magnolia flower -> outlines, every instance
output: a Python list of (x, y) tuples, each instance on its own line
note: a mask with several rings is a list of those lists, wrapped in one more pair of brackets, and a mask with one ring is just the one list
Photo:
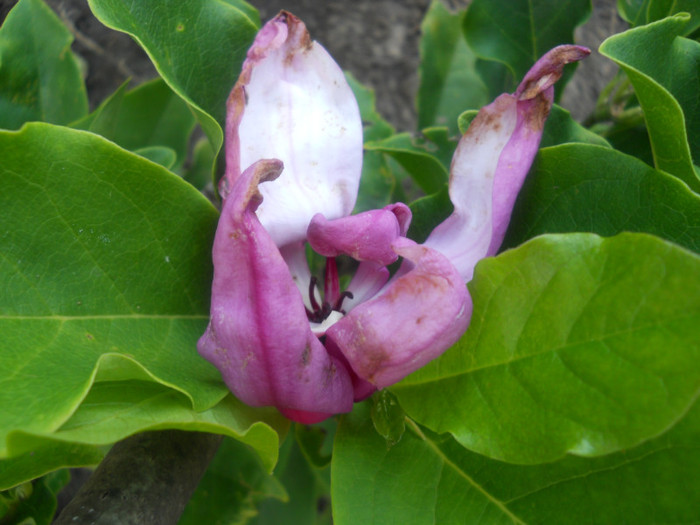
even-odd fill
[[(226, 133), (226, 172), (220, 186), (223, 207), (213, 247), (214, 272), (210, 324), (198, 344), (200, 354), (217, 366), (230, 390), (249, 406), (274, 405), (290, 419), (309, 424), (352, 409), (353, 402), (394, 383), (443, 353), (465, 333), (473, 307), (466, 285), (478, 260), (496, 253), (505, 234), (514, 201), (533, 160), (552, 101), (553, 87), (565, 64), (583, 58), (589, 50), (574, 46), (555, 47), (534, 65), (514, 94), (504, 94), (481, 110), (458, 145), (452, 163), (449, 186), (454, 211), (420, 246), (405, 236), (412, 216), (408, 207), (400, 203), (350, 216), (356, 199), (362, 164), (362, 125), (357, 103), (338, 65), (319, 44), (311, 41), (303, 22), (284, 11), (261, 29), (248, 53), (241, 74), (229, 97)], [(346, 290), (340, 290), (336, 256), (349, 256), (360, 263)], [(310, 273), (306, 254), (307, 244), (327, 260), (322, 287)], [(403, 259), (399, 269), (391, 278), (386, 266)]]

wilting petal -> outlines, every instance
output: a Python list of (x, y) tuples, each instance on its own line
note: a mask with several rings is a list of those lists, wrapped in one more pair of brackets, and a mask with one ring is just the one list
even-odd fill
[(396, 261), (398, 257), (391, 247), (391, 243), (406, 231), (410, 222), (411, 214), (410, 209), (402, 203), (397, 203), (386, 207), (380, 210), (373, 210), (329, 221), (321, 213), (314, 216), (308, 229), (307, 236), (309, 244), (318, 253), (327, 257), (335, 257), (342, 254), (347, 255), (359, 261), (372, 261), (385, 266)]
[(590, 52), (586, 48), (575, 46), (560, 46), (547, 53), (530, 70), (514, 95), (502, 94), (491, 104), (482, 108), (459, 143), (452, 161), (449, 192), (454, 206), (454, 213), (433, 230), (424, 244), (445, 254), (457, 268), (465, 281), (471, 280), (474, 267), (479, 260), (496, 253), (506, 232), (515, 200), (538, 149), (545, 121), (551, 107), (553, 92), (552, 84), (560, 77), (564, 64), (582, 59)]
[(356, 100), (341, 70), (322, 46), (311, 40), (303, 23), (291, 14), (282, 12), (261, 29), (248, 53), (242, 72), (229, 98), (226, 137), (227, 172), (223, 183), (230, 187), (245, 168), (261, 158), (277, 158), (283, 161), (286, 170), (276, 182), (259, 187), (264, 199), (257, 212), (259, 219), (277, 245), (281, 246), (304, 239), (309, 221), (318, 212), (331, 219), (348, 215), (354, 206), (361, 174), (362, 156), (362, 125)]
[(255, 211), (261, 200), (257, 187), (260, 182), (276, 179), (282, 168), (280, 161), (260, 161), (241, 174), (225, 202), (215, 238), (213, 252), (214, 274), (210, 325), (198, 343), (199, 352), (219, 369), (227, 385), (237, 397), (251, 406), (274, 405), (285, 413), (305, 422), (317, 421), (335, 413), (348, 411), (352, 408), (353, 390), (348, 371), (338, 359), (329, 356), (322, 344), (311, 332), (301, 295), (280, 252), (257, 218)]
[(465, 331), (471, 314), (472, 306), (465, 284), (458, 272), (444, 256), (436, 251), (400, 237), (392, 244), (396, 253), (413, 263), (413, 268), (402, 276), (392, 281), (379, 296), (357, 306), (328, 330), (326, 335), (340, 350), (358, 376), (380, 388), (393, 384), (439, 355), (455, 342)]

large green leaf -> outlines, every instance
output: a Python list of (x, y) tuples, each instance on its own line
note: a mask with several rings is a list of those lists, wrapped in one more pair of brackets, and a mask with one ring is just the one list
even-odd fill
[[(179, 170), (187, 156), (189, 139), (195, 124), (194, 115), (185, 102), (171, 90), (162, 79), (154, 79), (126, 93), (126, 85), (121, 87), (89, 115), (72, 124), (71, 127), (88, 130), (101, 135), (125, 148), (145, 156), (156, 147), (164, 147), (175, 153), (174, 168)], [(207, 166), (210, 172), (212, 162)]]
[(259, 25), (257, 14), (244, 2), (237, 0), (202, 0), (194, 2), (180, 2), (169, 0), (140, 0), (128, 2), (121, 0), (89, 0), (90, 7), (97, 18), (109, 27), (130, 34), (146, 51), (166, 83), (181, 97), (191, 105), (214, 148), (218, 153), (223, 140), (222, 128), (225, 118), (225, 106), (226, 100), (238, 76), (243, 59)]
[(682, 37), (690, 18), (688, 14), (680, 14), (649, 25), (635, 28), (609, 38), (600, 46), (600, 52), (618, 63), (625, 71), (633, 85), (646, 119), (656, 167), (679, 177), (696, 191), (700, 191), (700, 179), (693, 166), (693, 160), (697, 163), (700, 158), (700, 101), (697, 95), (700, 90), (700, 43)]
[(470, 288), (475, 307), (466, 336), (440, 357), (392, 388), (408, 415), (437, 432), (450, 432), (467, 448), (498, 459), (520, 463), (534, 463), (554, 460), (568, 453), (593, 456), (628, 448), (662, 433), (678, 421), (700, 392), (700, 257), (663, 240), (644, 234), (623, 234), (606, 239), (590, 234), (541, 236), (516, 249), (478, 263)]
[(373, 430), (366, 406), (358, 406), (352, 414), (343, 418), (339, 427), (332, 463), (334, 520), (337, 525), (372, 523), (448, 524), (455, 523), (579, 524), (583, 523), (612, 524), (693, 523), (697, 521), (697, 491), (700, 484), (700, 405), (696, 404), (671, 431), (641, 446), (599, 458), (568, 457), (553, 463), (534, 466), (522, 466), (503, 463), (466, 450), (448, 435), (438, 436), (410, 422), (402, 440), (390, 449)]
[(434, 126), (447, 126), (452, 135), (458, 135), (457, 118), (462, 111), (480, 107), (489, 102), (486, 87), (475, 69), (476, 58), (467, 45), (461, 29), (464, 13), (452, 14), (446, 9), (441, 0), (433, 0), (421, 25), (420, 55), (420, 84), (417, 96), (418, 122), (418, 130)]
[[(66, 441), (106, 443), (143, 428), (182, 428), (182, 421), (192, 421), (192, 430), (208, 428), (206, 418), (218, 418), (231, 435), (239, 432), (232, 421), (239, 417), (250, 420), (249, 408), (226, 401), (219, 403), (228, 392), (215, 368), (196, 354), (196, 341), (207, 325), (212, 264), (209, 254), (218, 213), (200, 193), (173, 174), (93, 134), (42, 124), (29, 124), (17, 132), (0, 132), (0, 169), (2, 229), (0, 239), (0, 331), (3, 335), (0, 352), (0, 406), (0, 458), (22, 452), (28, 441), (17, 433), (50, 437), (59, 430)], [(94, 381), (136, 380), (156, 382), (171, 391), (173, 402), (155, 406), (144, 419), (138, 411), (101, 428), (69, 431), (64, 426), (83, 412), (75, 413)], [(98, 412), (107, 418), (111, 407), (106, 400)], [(194, 415), (209, 408), (213, 415)], [(227, 420), (217, 412), (230, 412)]]
[(588, 18), (591, 9), (590, 0), (474, 0), (469, 6), (464, 22), (464, 29), (467, 41), (478, 57), (504, 63), (517, 79), (521, 79), (536, 60), (556, 45), (573, 43), (573, 30)]
[(516, 246), (533, 237), (544, 233), (591, 232), (608, 237), (624, 231), (647, 232), (672, 241), (700, 254), (700, 198), (676, 178), (654, 169), (637, 159), (608, 148), (578, 144), (568, 144), (541, 150), (518, 198), (504, 244), (504, 248)]
[(31, 121), (43, 121), (59, 124), (66, 124), (85, 115), (88, 109), (86, 92), (76, 57), (70, 50), (72, 36), (52, 11), (40, 0), (20, 0), (7, 17), (0, 31), (0, 128), (17, 129), (24, 123)]

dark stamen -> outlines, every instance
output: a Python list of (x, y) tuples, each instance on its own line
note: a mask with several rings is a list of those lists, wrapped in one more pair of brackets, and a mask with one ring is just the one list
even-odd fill
[(346, 290), (346, 291), (341, 292), (340, 296), (337, 301), (333, 308), (335, 310), (345, 313), (342, 309), (341, 310), (343, 301), (346, 297), (350, 299), (354, 299), (354, 294), (353, 296), (352, 292)]
[(317, 284), (317, 278), (313, 275), (310, 280), (309, 289), (309, 295), (310, 303), (315, 313), (316, 312), (321, 309), (315, 297), (315, 288)]

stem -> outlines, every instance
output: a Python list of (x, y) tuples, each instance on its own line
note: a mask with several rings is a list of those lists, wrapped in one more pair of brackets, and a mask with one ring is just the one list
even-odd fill
[(154, 525), (176, 524), (220, 444), (222, 437), (218, 435), (176, 430), (168, 430), (137, 434), (117, 443), (111, 450), (90, 478), (61, 513), (53, 525), (62, 525), (87, 523), (101, 525), (137, 525), (146, 523)]

